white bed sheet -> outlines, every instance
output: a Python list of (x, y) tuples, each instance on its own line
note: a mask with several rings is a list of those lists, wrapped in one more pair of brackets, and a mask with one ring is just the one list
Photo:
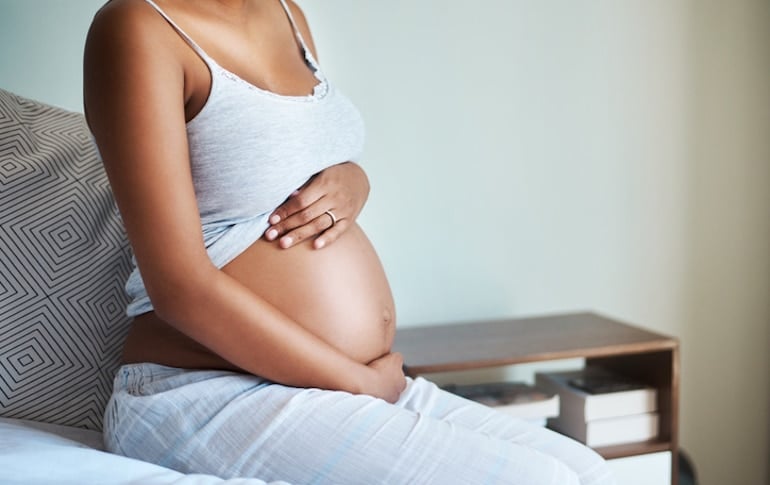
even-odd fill
[[(102, 450), (101, 434), (93, 431), (16, 419), (0, 418), (0, 483), (4, 485), (135, 485), (266, 485), (265, 481), (254, 479), (234, 479), (224, 480), (210, 475), (184, 474), (152, 464), (108, 453)], [(270, 482), (270, 485), (289, 485), (285, 482)]]

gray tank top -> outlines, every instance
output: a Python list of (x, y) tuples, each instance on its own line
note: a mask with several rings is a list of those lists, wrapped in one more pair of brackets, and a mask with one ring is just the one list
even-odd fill
[[(358, 160), (363, 149), (364, 129), (361, 116), (351, 102), (328, 82), (306, 45), (284, 0), (280, 0), (304, 55), (305, 61), (318, 80), (313, 93), (305, 96), (287, 96), (260, 89), (223, 68), (209, 56), (151, 0), (145, 1), (158, 11), (203, 60), (211, 71), (211, 89), (203, 109), (186, 125), (192, 174), (206, 248), (213, 263), (221, 268), (259, 239), (269, 225), (267, 219), (274, 209), (313, 175), (334, 164)], [(135, 261), (125, 289), (131, 300), (127, 308), (128, 317), (153, 310)]]

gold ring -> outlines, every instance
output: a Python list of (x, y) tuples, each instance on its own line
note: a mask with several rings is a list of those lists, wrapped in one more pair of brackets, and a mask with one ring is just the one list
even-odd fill
[(326, 210), (325, 213), (326, 214), (331, 218), (332, 223), (330, 227), (328, 228), (331, 228), (335, 226), (337, 221), (337, 219), (331, 210)]

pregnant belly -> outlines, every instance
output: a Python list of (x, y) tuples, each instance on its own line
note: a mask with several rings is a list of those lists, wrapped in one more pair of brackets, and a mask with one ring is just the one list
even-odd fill
[(274, 243), (260, 240), (222, 269), (311, 332), (358, 361), (368, 362), (389, 351), (395, 328), (393, 299), (381, 264), (369, 240), (357, 225), (353, 225), (334, 243), (321, 250), (313, 249), (310, 241), (289, 249), (281, 249)]
[[(321, 250), (313, 249), (310, 240), (289, 249), (280, 249), (276, 243), (260, 239), (226, 266), (223, 270), (312, 333), (357, 361), (366, 363), (388, 352), (391, 347), (395, 330), (395, 313), (392, 295), (380, 261), (364, 232), (354, 223), (337, 241)], [(135, 318), (124, 352), (124, 362), (151, 361), (166, 365), (191, 368), (230, 367), (227, 363), (165, 324), (151, 312)]]

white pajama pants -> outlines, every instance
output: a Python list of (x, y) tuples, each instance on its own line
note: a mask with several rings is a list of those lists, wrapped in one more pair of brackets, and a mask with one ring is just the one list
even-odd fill
[(105, 444), (110, 451), (188, 473), (207, 473), (225, 478), (252, 477), (267, 481), (284, 481), (296, 485), (325, 484), (450, 485), (454, 484), (603, 485), (615, 483), (604, 461), (592, 450), (564, 436), (453, 395), (422, 378), (411, 380), (395, 405), (373, 397), (326, 390), (286, 387), (252, 375), (216, 370), (184, 370), (152, 364), (123, 365), (116, 376), (114, 393), (105, 412)]

